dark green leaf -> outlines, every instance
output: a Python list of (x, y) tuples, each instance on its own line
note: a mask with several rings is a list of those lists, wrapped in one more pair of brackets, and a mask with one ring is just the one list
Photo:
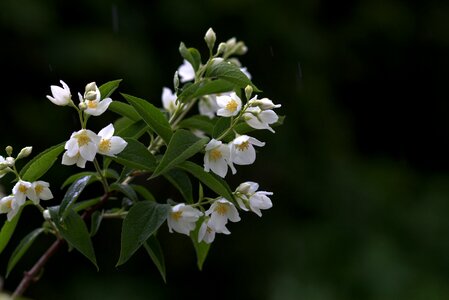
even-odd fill
[(201, 63), (201, 56), (198, 50), (194, 48), (187, 48), (183, 42), (181, 42), (179, 47), (179, 51), (182, 57), (188, 61), (192, 66), (195, 71), (197, 71)]
[(189, 161), (185, 161), (176, 167), (186, 171), (194, 176), (213, 191), (218, 194), (227, 199), (231, 201), (234, 199), (232, 192), (228, 185), (225, 181), (214, 174), (207, 172), (205, 172), (203, 168), (198, 165), (194, 163)]
[(76, 249), (91, 261), (95, 265), (98, 270), (95, 254), (92, 243), (87, 227), (80, 215), (79, 215), (71, 209), (67, 210), (65, 218), (61, 221), (59, 216), (57, 206), (49, 208), (50, 215), (52, 219), (59, 231), (61, 235), (68, 243), (72, 247)]
[(140, 116), (132, 106), (128, 104), (121, 102), (117, 101), (113, 101), (109, 106), (108, 109), (112, 111), (133, 121), (138, 121), (142, 119)]
[(200, 271), (201, 270), (205, 261), (210, 248), (211, 244), (205, 243), (204, 241), (200, 242), (198, 242), (198, 234), (202, 223), (201, 219), (197, 224), (195, 230), (190, 233), (192, 234), (190, 234), (192, 242), (194, 246), (197, 257), (197, 265)]
[(117, 89), (122, 79), (117, 79), (119, 80), (110, 81), (100, 86), (99, 88), (101, 96), (101, 99), (104, 99), (110, 97), (113, 92)]
[(111, 190), (115, 190), (119, 191), (127, 197), (133, 201), (136, 202), (139, 200), (135, 191), (130, 185), (124, 184), (115, 183), (110, 186)]
[(93, 237), (98, 231), (101, 224), (101, 222), (103, 218), (103, 212), (97, 211), (95, 211), (91, 216), (91, 225), (90, 236)]
[(168, 172), (164, 174), (164, 177), (176, 188), (177, 188), (187, 203), (192, 204), (193, 202), (193, 190), (191, 182), (189, 177), (185, 172), (178, 169), (173, 169)]
[(121, 164), (130, 168), (142, 170), (147, 170), (152, 171), (156, 166), (156, 160), (154, 156), (148, 151), (147, 147), (140, 142), (134, 139), (126, 138), (128, 144), (126, 148), (120, 153), (117, 156), (112, 158), (112, 159)]
[(147, 130), (147, 126), (145, 122), (141, 120), (140, 121), (134, 122), (123, 128), (117, 131), (115, 135), (124, 138), (132, 138), (137, 139), (141, 137), (146, 131)]
[(224, 62), (215, 63), (210, 66), (206, 71), (206, 76), (212, 78), (217, 78), (225, 80), (234, 84), (240, 88), (244, 88), (248, 85), (252, 86), (255, 92), (261, 92), (251, 81), (240, 69), (239, 67), (231, 63), (223, 61)]
[(12, 254), (9, 261), (8, 262), (7, 269), (6, 278), (8, 277), (10, 273), (18, 262), (27, 251), (35, 240), (44, 230), (43, 228), (37, 228), (24, 237), (19, 244)]
[(32, 182), (37, 180), (41, 177), (50, 169), (57, 159), (59, 155), (63, 152), (65, 142), (59, 144), (47, 149), (36, 156), (24, 166), (21, 170), (20, 175), (23, 180)]
[(0, 232), (0, 253), (3, 253), (2, 252), (7, 245), (16, 227), (21, 214), (24, 207), (29, 204), (28, 200), (19, 210), (15, 216), (11, 221), (5, 221)]
[(203, 131), (207, 134), (212, 136), (215, 124), (219, 118), (215, 118), (211, 119), (209, 117), (200, 115), (195, 115), (180, 122), (178, 125), (180, 128), (197, 129)]
[(164, 140), (167, 145), (170, 140), (172, 135), (172, 130), (170, 125), (164, 114), (156, 107), (147, 101), (130, 95), (122, 94), (125, 99), (130, 103), (145, 122), (149, 126), (151, 130), (158, 134)]
[(155, 198), (151, 192), (148, 189), (141, 185), (131, 185), (134, 190), (144, 199), (150, 201), (156, 202)]
[(151, 235), (149, 239), (143, 244), (147, 252), (158, 269), (165, 283), (166, 281), (166, 271), (164, 255), (162, 249), (158, 240), (154, 234), (152, 235)]
[(97, 180), (99, 180), (97, 177), (97, 173), (92, 171), (85, 171), (83, 172), (82, 172), (75, 174), (72, 175), (65, 180), (61, 187), (61, 189), (65, 188), (68, 185), (83, 177), (87, 176), (91, 176), (89, 183), (91, 183)]
[(60, 217), (64, 218), (66, 215), (67, 211), (69, 211), (71, 206), (74, 204), (81, 193), (87, 185), (92, 176), (91, 175), (87, 175), (87, 176), (82, 177), (74, 182), (69, 188), (66, 193), (60, 205), (59, 211), (58, 213)]
[(78, 202), (73, 205), (73, 209), (76, 213), (77, 212), (84, 210), (93, 206), (97, 204), (101, 201), (101, 197), (96, 197), (98, 198), (95, 198), (83, 201)]
[(122, 228), (121, 241), (121, 248), (120, 257), (117, 266), (121, 265), (127, 261), (142, 245), (162, 224), (166, 220), (171, 208), (169, 204), (160, 204), (149, 201), (143, 201), (137, 203), (132, 206), (124, 220)]
[(160, 162), (153, 173), (152, 178), (160, 175), (166, 172), (174, 167), (178, 164), (186, 160), (203, 149), (205, 144), (209, 141), (208, 137), (203, 138), (199, 138), (190, 132), (183, 129), (178, 129), (174, 134), (168, 145), (167, 149), (162, 158)]
[(216, 138), (220, 137), (222, 133), (223, 133), (230, 128), (231, 124), (231, 118), (230, 118), (223, 117), (219, 118), (214, 127), (213, 136), (215, 138)]

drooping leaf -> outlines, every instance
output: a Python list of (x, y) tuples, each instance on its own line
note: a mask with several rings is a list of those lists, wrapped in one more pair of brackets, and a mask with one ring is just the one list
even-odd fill
[(167, 145), (171, 139), (172, 133), (172, 129), (165, 116), (159, 109), (149, 102), (143, 99), (138, 98), (130, 95), (122, 94), (123, 97), (130, 103), (145, 122), (149, 126), (151, 130), (158, 134), (164, 140)]
[(162, 158), (160, 162), (153, 173), (152, 178), (164, 173), (176, 166), (178, 164), (186, 160), (203, 149), (205, 144), (209, 141), (208, 137), (203, 138), (199, 138), (190, 132), (183, 129), (178, 129), (174, 134), (168, 145), (167, 149)]
[(207, 257), (211, 244), (205, 243), (204, 241), (198, 242), (198, 235), (200, 227), (201, 227), (202, 221), (198, 221), (195, 230), (192, 231), (190, 235), (193, 245), (194, 246), (197, 258), (197, 265), (200, 271), (201, 270), (202, 270), (203, 265)]
[(208, 67), (206, 71), (206, 76), (212, 78), (216, 78), (225, 80), (234, 84), (240, 88), (244, 88), (248, 85), (252, 86), (255, 92), (261, 92), (251, 81), (240, 69), (239, 67), (234, 64), (224, 61), (223, 62), (215, 63)]
[(36, 156), (25, 165), (20, 171), (20, 175), (23, 180), (32, 182), (37, 180), (41, 177), (50, 169), (57, 159), (59, 155), (63, 152), (65, 142), (59, 144), (47, 149)]
[(164, 281), (165, 283), (166, 281), (166, 273), (165, 260), (163, 252), (159, 242), (155, 235), (153, 234), (143, 243), (144, 247), (154, 263), (158, 269)]
[(119, 80), (115, 80), (107, 82), (100, 86), (99, 88), (101, 96), (101, 99), (104, 99), (110, 97), (113, 92), (117, 89), (122, 79), (117, 79)]
[(119, 191), (127, 197), (133, 201), (136, 202), (138, 201), (138, 198), (136, 193), (134, 189), (129, 185), (125, 184), (113, 183), (110, 187), (112, 191), (115, 190)]
[(49, 209), (50, 215), (54, 223), (58, 229), (61, 235), (68, 243), (72, 247), (76, 249), (91, 261), (95, 265), (98, 270), (94, 249), (92, 243), (89, 232), (86, 225), (81, 216), (77, 214), (73, 209), (67, 209), (65, 218), (61, 221), (58, 211), (59, 211), (58, 207), (50, 207)]
[(177, 125), (181, 128), (195, 129), (203, 131), (208, 135), (212, 136), (215, 124), (219, 118), (215, 118), (211, 119), (209, 117), (200, 115), (196, 115), (189, 118), (183, 120)]
[(150, 152), (145, 145), (138, 141), (130, 138), (125, 138), (128, 144), (124, 150), (112, 159), (123, 165), (134, 169), (143, 170), (147, 170), (152, 171), (156, 166), (156, 160), (154, 156)]
[(116, 101), (114, 101), (109, 105), (108, 110), (110, 110), (133, 121), (138, 121), (142, 119), (140, 116), (132, 106), (128, 104), (122, 102)]
[(6, 279), (15, 266), (27, 251), (33, 243), (35, 240), (44, 230), (43, 228), (37, 228), (24, 237), (14, 251), (11, 256), (8, 262), (7, 268)]
[(220, 118), (219, 118), (214, 127), (213, 133), (213, 137), (216, 138), (220, 137), (224, 132), (230, 128), (231, 124), (231, 118), (222, 117)]
[(60, 217), (64, 218), (71, 207), (76, 201), (79, 196), (89, 182), (92, 176), (91, 175), (87, 175), (87, 176), (82, 177), (77, 180), (74, 182), (72, 184), (67, 191), (60, 205), (58, 213)]
[(189, 161), (185, 161), (176, 167), (179, 168), (193, 175), (194, 176), (213, 191), (219, 195), (231, 201), (234, 199), (232, 192), (228, 184), (221, 178), (214, 174), (207, 172), (200, 166), (194, 163)]
[(197, 71), (201, 63), (201, 56), (198, 50), (194, 48), (187, 48), (183, 42), (181, 42), (179, 47), (179, 51), (182, 57), (188, 61), (192, 66), (195, 71)]
[(6, 220), (2, 227), (0, 231), (0, 255), (9, 242), (11, 237), (14, 232), (21, 215), (22, 211), (25, 206), (29, 205), (30, 201), (27, 201), (19, 210), (15, 216), (10, 222)]
[(160, 204), (149, 201), (143, 201), (137, 203), (132, 206), (124, 220), (122, 228), (120, 257), (117, 266), (121, 265), (127, 261), (143, 244), (162, 224), (166, 220), (171, 208), (169, 204)]
[(101, 222), (103, 218), (103, 212), (97, 211), (95, 211), (91, 216), (91, 225), (90, 236), (93, 237), (98, 231), (101, 224)]
[(191, 182), (189, 177), (184, 171), (177, 169), (172, 169), (164, 174), (164, 176), (181, 194), (186, 201), (187, 203), (192, 204), (193, 202), (193, 190)]

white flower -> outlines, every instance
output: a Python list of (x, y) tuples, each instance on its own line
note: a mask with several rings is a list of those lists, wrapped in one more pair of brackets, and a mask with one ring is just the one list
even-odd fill
[(28, 198), (34, 202), (35, 204), (39, 202), (39, 198), (38, 198), (34, 189), (32, 185), (32, 183), (26, 181), (20, 180), (13, 186), (12, 193), (18, 205), (20, 206), (24, 204), (26, 200), (26, 198)]
[(63, 88), (56, 86), (53, 85), (49, 88), (51, 88), (52, 96), (46, 96), (49, 100), (55, 104), (60, 106), (64, 106), (68, 105), (71, 101), (71, 94), (70, 89), (64, 81), (60, 80), (61, 85), (62, 84)]
[(250, 107), (246, 109), (244, 115), (243, 113), (243, 118), (250, 127), (257, 129), (266, 129), (274, 133), (275, 132), (269, 125), (277, 122), (279, 118), (277, 114), (272, 110), (262, 110), (258, 107)]
[(98, 135), (101, 139), (98, 145), (98, 153), (105, 155), (114, 157), (118, 153), (122, 152), (127, 145), (127, 142), (122, 138), (117, 136), (113, 136), (114, 132), (114, 128), (112, 124), (110, 124), (98, 132)]
[(82, 129), (77, 132), (74, 132), (64, 146), (67, 151), (63, 154), (62, 164), (67, 165), (72, 165), (76, 163), (78, 167), (84, 168), (86, 161), (93, 161), (95, 156), (97, 152), (98, 145), (101, 141), (101, 137), (97, 136), (94, 132), (86, 129)]
[(84, 112), (89, 115), (98, 116), (104, 113), (107, 109), (112, 101), (111, 97), (101, 100), (101, 95), (100, 91), (95, 82), (93, 82), (86, 85), (85, 93), (83, 97), (79, 92), (78, 94), (80, 102), (85, 108)]
[(169, 228), (169, 232), (173, 233), (173, 230), (179, 233), (189, 235), (190, 231), (195, 230), (197, 220), (204, 214), (197, 209), (185, 204), (181, 203), (176, 205), (172, 207), (172, 211), (168, 214), (167, 223)]
[(249, 100), (248, 103), (251, 106), (257, 106), (262, 110), (268, 110), (281, 107), (281, 104), (274, 104), (273, 101), (267, 98), (257, 99), (257, 94), (256, 96)]
[(273, 195), (273, 193), (264, 191), (258, 191), (259, 185), (254, 182), (249, 181), (243, 183), (239, 185), (235, 192), (236, 199), (238, 203), (240, 208), (246, 211), (250, 210), (257, 214), (260, 218), (262, 216), (261, 209), (268, 209), (272, 207), (272, 203), (268, 195)]
[(10, 167), (14, 165), (14, 158), (10, 157), (7, 157), (6, 159), (2, 156), (0, 156), (0, 178), (1, 178), (8, 173), (12, 171), (12, 170)]
[(254, 163), (256, 156), (256, 152), (253, 145), (261, 147), (265, 145), (265, 143), (258, 140), (252, 137), (246, 135), (242, 135), (235, 138), (231, 143), (232, 146), (231, 157), (232, 162), (239, 165), (248, 165)]
[(224, 178), (227, 175), (228, 164), (234, 175), (236, 171), (230, 159), (230, 149), (229, 145), (223, 143), (212, 138), (206, 146), (205, 149), (206, 152), (204, 158), (204, 169), (207, 173), (211, 170), (216, 174)]
[(195, 78), (195, 71), (193, 67), (188, 61), (184, 59), (183, 63), (178, 69), (178, 73), (181, 78), (180, 80), (182, 83), (196, 79)]
[(7, 196), (0, 199), (0, 214), (5, 213), (7, 213), (7, 220), (10, 221), (14, 218), (17, 213), (18, 212), (21, 205), (19, 205), (14, 197), (15, 196)]
[[(198, 242), (204, 241), (204, 242), (209, 244), (213, 242), (215, 238), (216, 232), (211, 226), (210, 223), (211, 218), (206, 218), (203, 222), (200, 227), (198, 234)], [(222, 233), (226, 234), (230, 234), (230, 232), (225, 226), (222, 232)]]
[(177, 100), (177, 97), (169, 88), (165, 87), (163, 88), (162, 97), (162, 101), (164, 109), (168, 111), (171, 114), (173, 114), (177, 109), (179, 105), (176, 100)]
[(216, 96), (214, 95), (208, 95), (203, 97), (199, 100), (198, 107), (200, 115), (204, 115), (209, 117), (210, 119), (214, 118), (216, 113), (219, 108), (216, 101)]
[(234, 205), (229, 201), (224, 198), (219, 198), (221, 199), (216, 200), (206, 212), (207, 216), (211, 215), (208, 225), (209, 227), (218, 233), (222, 233), (229, 234), (229, 230), (225, 226), (229, 220), (233, 222), (237, 222), (241, 220), (239, 216), (238, 212)]
[(217, 114), (219, 116), (229, 117), (237, 115), (241, 109), (242, 105), (242, 103), (241, 99), (237, 96), (235, 92), (233, 92), (229, 95), (219, 96), (217, 98), (217, 104), (219, 107)]
[(37, 181), (32, 183), (32, 188), (33, 188), (38, 199), (43, 200), (48, 200), (53, 198), (53, 195), (50, 189), (49, 188), (49, 183), (44, 181)]

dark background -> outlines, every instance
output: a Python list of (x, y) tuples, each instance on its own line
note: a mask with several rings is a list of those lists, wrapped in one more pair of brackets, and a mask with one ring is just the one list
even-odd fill
[[(248, 44), (249, 52), (241, 60), (253, 76), (253, 82), (265, 92), (261, 95), (283, 105), (277, 112), (286, 116), (285, 125), (276, 128), (276, 133), (258, 132), (256, 137), (267, 142), (253, 166), (241, 167), (229, 181), (233, 187), (246, 180), (259, 181), (262, 190), (274, 191), (273, 208), (260, 219), (253, 214), (242, 214), (242, 222), (230, 225), (231, 236), (218, 235), (202, 272), (197, 270), (193, 249), (187, 236), (169, 234), (165, 224), (159, 235), (166, 254), (168, 283), (164, 284), (146, 254), (141, 250), (123, 267), (115, 268), (119, 247), (120, 222), (106, 221), (94, 242), (100, 267), (99, 273), (80, 253), (61, 251), (49, 263), (40, 281), (29, 289), (27, 295), (35, 299), (263, 299), (449, 299), (449, 121), (449, 104), (447, 93), (449, 58), (449, 4), (438, 1), (258, 1), (254, 0), (204, 1), (72, 1), (1, 0), (0, 8), (1, 114), (1, 148), (9, 144), (18, 148), (33, 144), (35, 153), (67, 139), (78, 124), (72, 110), (52, 105), (45, 97), (50, 91), (49, 86), (64, 80), (76, 96), (90, 80), (100, 83), (120, 78), (124, 79), (119, 91), (148, 99), (159, 106), (162, 86), (171, 86), (173, 73), (182, 62), (177, 50), (180, 40), (207, 53), (202, 35), (212, 26), (220, 42), (235, 36)], [(0, 272), (4, 275), (8, 256), (21, 237), (41, 223), (37, 210), (27, 208), (12, 243), (0, 257)], [(32, 249), (29, 255), (5, 282), (5, 290), (13, 290), (20, 279), (21, 270), (27, 269), (52, 240), (44, 237)], [(45, 177), (58, 195), (60, 184), (75, 168), (57, 166)], [(92, 119), (91, 126), (96, 132), (116, 117), (110, 112), (100, 118)], [(153, 186), (157, 194), (171, 193), (162, 181)], [(3, 180), (6, 189), (10, 188), (8, 180)], [(114, 99), (122, 100), (117, 92)]]

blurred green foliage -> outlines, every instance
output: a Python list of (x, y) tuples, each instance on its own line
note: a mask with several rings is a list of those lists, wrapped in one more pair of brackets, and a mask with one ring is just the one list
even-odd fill
[[(117, 269), (113, 267), (118, 257), (120, 222), (106, 223), (94, 241), (100, 268), (98, 274), (80, 254), (62, 251), (50, 261), (41, 280), (30, 288), (28, 295), (36, 299), (147, 299), (211, 298), (218, 299), (449, 299), (449, 158), (449, 103), (447, 95), (449, 60), (449, 5), (438, 1), (415, 2), (395, 0), (389, 1), (257, 1), (253, 0), (205, 1), (65, 1), (1, 0), (0, 5), (2, 88), (1, 148), (9, 144), (19, 147), (33, 145), (36, 153), (67, 139), (78, 123), (70, 110), (54, 106), (45, 98), (51, 85), (63, 80), (75, 91), (82, 91), (86, 83), (94, 80), (100, 84), (113, 79), (124, 78), (120, 91), (148, 99), (159, 106), (162, 86), (171, 86), (173, 74), (182, 61), (177, 51), (180, 40), (207, 53), (202, 35), (212, 26), (221, 41), (235, 36), (246, 42), (250, 52), (241, 60), (253, 76), (255, 84), (264, 90), (263, 96), (283, 105), (279, 112), (287, 116), (284, 126), (278, 128), (275, 135), (264, 133), (256, 136), (268, 143), (253, 166), (240, 168), (236, 176), (229, 179), (232, 186), (247, 180), (258, 181), (263, 190), (274, 191), (272, 210), (265, 212), (263, 218), (245, 214), (241, 223), (230, 225), (231, 235), (216, 238), (202, 272), (196, 270), (194, 251), (188, 238), (161, 230), (160, 235), (167, 257), (167, 285), (161, 279), (143, 250), (126, 265)], [(58, 167), (47, 178), (56, 189), (71, 172), (69, 167)], [(36, 211), (25, 212), (30, 221), (17, 231), (17, 238), (22, 237), (40, 221)], [(44, 240), (18, 268), (27, 269), (51, 241)], [(11, 291), (21, 278), (17, 271), (6, 282), (4, 288)], [(114, 118), (113, 113), (92, 123), (98, 130)], [(163, 182), (155, 182), (156, 194), (180, 197), (165, 190)], [(4, 274), (9, 249), (0, 259), (0, 273)]]

